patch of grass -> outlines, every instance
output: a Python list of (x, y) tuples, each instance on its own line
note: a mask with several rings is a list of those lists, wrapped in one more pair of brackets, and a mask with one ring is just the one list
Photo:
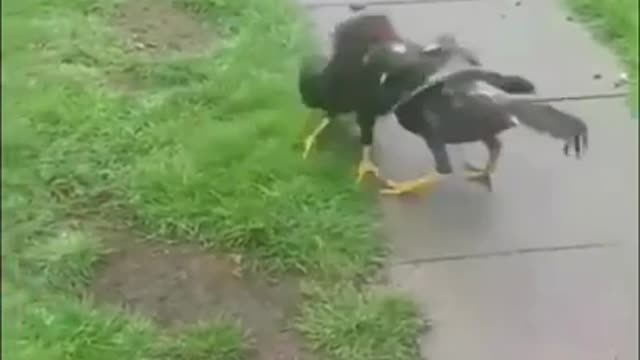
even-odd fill
[(329, 290), (311, 289), (311, 300), (303, 305), (302, 314), (297, 327), (307, 337), (314, 348), (320, 350), (333, 360), (408, 360), (420, 358), (416, 341), (424, 326), (419, 319), (414, 304), (403, 298), (359, 291), (349, 286), (339, 286)]
[(24, 262), (30, 267), (32, 272), (45, 280), (50, 285), (56, 288), (74, 293), (86, 287), (91, 279), (94, 267), (108, 251), (96, 236), (77, 230), (65, 231), (27, 248), (22, 255)]
[(15, 286), (8, 285), (3, 282), (2, 294), (3, 328), (3, 341), (2, 352), (3, 358), (21, 359), (145, 359), (155, 340), (154, 333), (150, 325), (140, 320), (126, 319), (117, 315), (98, 312), (68, 299), (49, 294), (43, 298), (38, 298), (37, 294), (29, 293)]
[(632, 83), (632, 99), (634, 108), (638, 109), (638, 30), (638, 2), (633, 0), (565, 0), (572, 11), (573, 11), (593, 29), (596, 35), (607, 44), (611, 46), (624, 63), (630, 72)]
[[(171, 359), (223, 359), (227, 360), (241, 359), (244, 349), (240, 346), (242, 338), (239, 332), (229, 325), (221, 324), (211, 325), (194, 332), (188, 331), (176, 339), (159, 333), (150, 323), (142, 319), (124, 315), (119, 313), (93, 309), (88, 305), (58, 295), (34, 293), (4, 282), (2, 288), (2, 323), (2, 357), (17, 360), (46, 359), (56, 360), (81, 359), (110, 360), (115, 359), (138, 359), (142, 360)], [(207, 357), (202, 356), (206, 349)]]
[(213, 323), (215, 324), (201, 324), (194, 326), (179, 334), (177, 338), (163, 346), (158, 353), (161, 358), (169, 360), (238, 360), (245, 359), (246, 351), (245, 345), (243, 342), (243, 334), (235, 327), (224, 324)]

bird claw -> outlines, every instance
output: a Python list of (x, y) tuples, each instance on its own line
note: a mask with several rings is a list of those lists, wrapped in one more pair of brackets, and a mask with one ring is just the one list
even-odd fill
[(491, 172), (478, 168), (470, 164), (466, 163), (465, 165), (466, 175), (467, 180), (477, 183), (487, 188), (487, 190), (491, 192), (493, 190), (491, 176)]
[(424, 193), (432, 191), (436, 184), (441, 181), (441, 175), (437, 174), (431, 174), (424, 177), (413, 180), (402, 182), (396, 182), (392, 180), (386, 180), (386, 184), (388, 188), (380, 190), (380, 194), (391, 195), (399, 195), (408, 193), (413, 192), (417, 192)]
[(374, 176), (379, 177), (379, 170), (378, 168), (373, 162), (364, 160), (362, 161), (361, 161), (358, 167), (357, 180), (355, 180), (359, 183), (363, 180), (365, 175), (369, 173), (373, 174)]

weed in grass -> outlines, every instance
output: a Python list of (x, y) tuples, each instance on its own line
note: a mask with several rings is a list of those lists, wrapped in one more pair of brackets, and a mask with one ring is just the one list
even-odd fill
[(419, 320), (419, 316), (413, 303), (403, 298), (359, 291), (349, 286), (339, 286), (329, 290), (314, 288), (310, 289), (310, 301), (304, 303), (297, 326), (314, 348), (321, 351), (334, 360), (412, 360), (419, 357), (416, 340), (424, 326)]

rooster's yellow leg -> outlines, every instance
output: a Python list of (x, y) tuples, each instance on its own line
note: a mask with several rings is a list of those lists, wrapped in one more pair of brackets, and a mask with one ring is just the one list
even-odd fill
[(315, 143), (318, 136), (326, 127), (330, 121), (328, 117), (323, 117), (320, 124), (315, 128), (311, 134), (306, 137), (304, 141), (304, 145), (303, 158), (307, 158), (309, 153), (311, 149)]

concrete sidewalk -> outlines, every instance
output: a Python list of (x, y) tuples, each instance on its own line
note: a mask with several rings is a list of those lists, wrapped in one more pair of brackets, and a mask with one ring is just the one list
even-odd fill
[[(614, 84), (620, 71), (610, 52), (595, 43), (580, 25), (568, 21), (557, 0), (528, 0), (516, 6), (516, 0), (416, 1), (391, 0), (368, 7), (368, 11), (389, 14), (403, 35), (425, 44), (442, 32), (451, 32), (465, 45), (473, 49), (488, 68), (525, 75), (536, 83), (541, 97), (590, 97), (596, 99), (559, 102), (558, 106), (584, 117), (590, 126), (590, 147), (583, 161), (563, 157), (561, 143), (521, 128), (504, 133), (505, 150), (491, 194), (458, 177), (444, 184), (428, 198), (381, 198), (386, 233), (393, 251), (390, 269), (391, 285), (413, 296), (433, 323), (433, 328), (422, 341), (424, 358), (441, 360), (638, 360), (638, 128)], [(376, 158), (386, 176), (402, 180), (422, 174), (432, 167), (431, 157), (422, 142), (390, 120), (376, 126)], [(313, 16), (319, 32), (328, 47), (328, 35), (335, 24), (352, 14), (347, 3), (334, 0), (302, 0)], [(485, 150), (479, 145), (451, 147), (452, 157), (458, 171), (463, 157), (484, 162)]]

